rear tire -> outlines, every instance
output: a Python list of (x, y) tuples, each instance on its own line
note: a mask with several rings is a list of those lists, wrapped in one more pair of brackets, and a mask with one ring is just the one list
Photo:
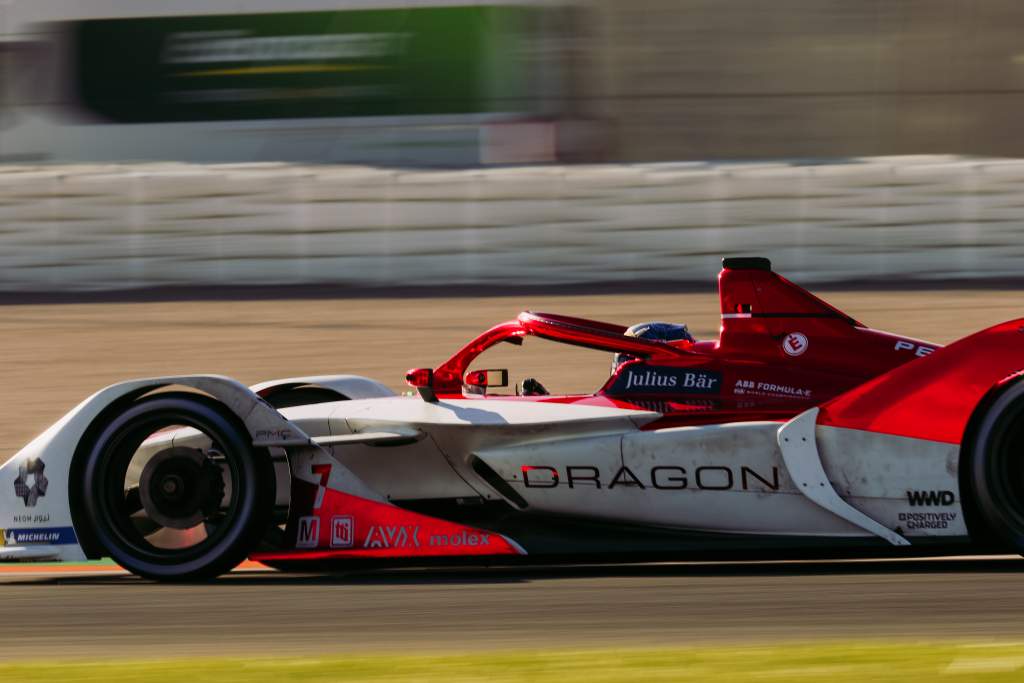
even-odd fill
[[(255, 548), (268, 527), (274, 503), (275, 481), (273, 466), (268, 452), (252, 448), (248, 433), (219, 402), (199, 394), (166, 394), (153, 395), (134, 403), (105, 426), (88, 451), (81, 480), (83, 508), (97, 539), (112, 559), (135, 574), (156, 580), (179, 581), (209, 579), (232, 569)], [(146, 459), (141, 444), (162, 429), (185, 426), (202, 432), (198, 439), (209, 438), (209, 447), (168, 447)], [(128, 473), (143, 467), (141, 478)]]
[(1007, 544), (1015, 552), (1024, 553), (1024, 382), (1017, 382), (995, 399), (979, 421), (968, 446), (970, 457), (969, 469), (971, 491), (975, 507), (988, 532)]

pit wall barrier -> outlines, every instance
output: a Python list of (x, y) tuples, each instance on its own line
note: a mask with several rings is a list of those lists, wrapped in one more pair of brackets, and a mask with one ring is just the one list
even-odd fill
[(0, 166), (0, 291), (86, 291), (171, 286), (327, 284), (367, 287), (501, 284), (628, 283), (637, 281), (706, 282), (718, 271), (721, 256), (744, 254), (770, 255), (780, 271), (804, 283), (1019, 277), (1024, 245), (1024, 160), (930, 156), (858, 158), (826, 163), (688, 163), (515, 167), (451, 171), (401, 170), (367, 167), (276, 164), (195, 165), (177, 164)]

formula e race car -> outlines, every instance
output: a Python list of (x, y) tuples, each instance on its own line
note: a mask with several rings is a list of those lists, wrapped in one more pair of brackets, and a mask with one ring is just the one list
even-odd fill
[[(96, 392), (0, 467), (0, 560), (79, 560), (108, 556), (137, 575), (166, 580), (203, 579), (229, 570), (247, 557), (281, 568), (443, 563), (492, 563), (750, 556), (773, 557), (802, 552), (838, 554), (1022, 552), (1024, 542), (1024, 319), (999, 324), (944, 347), (870, 329), (776, 274), (764, 258), (729, 258), (720, 273), (721, 327), (719, 339), (695, 341), (682, 326), (654, 323), (632, 327), (531, 311), (485, 331), (438, 367), (409, 370), (406, 380), (416, 391), (400, 397), (376, 381), (348, 375), (286, 379), (248, 387), (220, 376), (178, 376), (124, 382)], [(596, 393), (552, 396), (533, 378), (510, 390), (507, 369), (472, 369), (477, 356), (502, 343), (520, 345), (534, 337), (615, 354), (612, 373)]]

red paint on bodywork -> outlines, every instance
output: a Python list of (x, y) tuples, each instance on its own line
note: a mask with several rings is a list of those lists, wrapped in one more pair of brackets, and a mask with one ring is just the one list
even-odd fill
[[(719, 275), (722, 324), (718, 341), (660, 342), (626, 337), (624, 326), (557, 315), (526, 313), (485, 333), (446, 362), (436, 371), (446, 377), (444, 388), (450, 397), (462, 397), (462, 376), (479, 353), (510, 336), (533, 335), (568, 343), (633, 355), (639, 364), (656, 370), (677, 368), (714, 373), (721, 379), (719, 393), (615, 392), (617, 376), (632, 364), (623, 364), (594, 396), (484, 397), (490, 400), (520, 400), (597, 405), (661, 412), (664, 417), (644, 425), (644, 429), (751, 420), (783, 421), (814, 405), (822, 406), (818, 423), (950, 443), (960, 443), (969, 418), (989, 389), (1024, 369), (1024, 319), (1002, 323), (945, 347), (864, 327), (861, 323), (770, 270), (751, 268), (725, 268)], [(782, 387), (783, 391), (765, 390), (764, 385)]]
[[(516, 555), (522, 552), (502, 535), (409, 511), (391, 504), (378, 502), (294, 478), (292, 486), (292, 504), (285, 535), (287, 550), (251, 554), (251, 559), (258, 561), (327, 559), (348, 557), (379, 558)], [(320, 491), (319, 507), (315, 507)]]
[[(776, 273), (769, 271), (724, 269), (719, 276), (720, 301), (723, 318), (718, 345), (710, 354), (721, 359), (759, 363), (780, 382), (786, 384), (786, 373), (825, 373), (825, 383), (837, 389), (832, 395), (916, 358), (912, 349), (922, 347), (934, 350), (938, 345), (869, 328)], [(796, 355), (787, 354), (782, 345), (790, 334), (799, 334), (806, 338), (808, 344)], [(748, 310), (751, 317), (732, 317), (737, 309)], [(897, 348), (900, 341), (911, 349)], [(826, 397), (819, 395), (817, 403)]]
[(999, 324), (958, 341), (931, 354), (870, 380), (823, 405), (818, 420), (819, 424), (865, 430), (959, 445), (973, 410), (991, 388), (1024, 368), (1024, 318)]

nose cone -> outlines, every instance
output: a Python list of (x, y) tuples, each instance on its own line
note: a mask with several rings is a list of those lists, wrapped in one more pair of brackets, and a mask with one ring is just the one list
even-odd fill
[(78, 543), (68, 501), (68, 459), (49, 456), (48, 447), (56, 433), (52, 430), (42, 435), (0, 466), (0, 561), (53, 560), (86, 560), (85, 555)]

